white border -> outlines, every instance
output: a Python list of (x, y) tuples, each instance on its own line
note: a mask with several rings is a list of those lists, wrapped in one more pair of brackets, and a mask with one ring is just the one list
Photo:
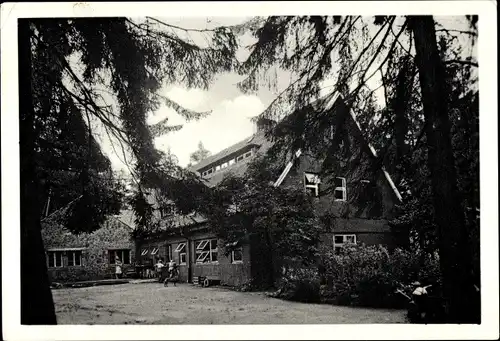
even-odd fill
[[(4, 338), (8, 340), (63, 339), (70, 340), (85, 339), (89, 340), (98, 339), (122, 340), (129, 339), (184, 339), (196, 335), (197, 339), (328, 339), (336, 338), (353, 339), (498, 339), (498, 215), (497, 84), (496, 16), (497, 6), (495, 1), (485, 1), (359, 2), (311, 2), (245, 2), (129, 3), (2, 3), (1, 8), (1, 82), (2, 194), (2, 274), (4, 279), (2, 287), (3, 302), (2, 311)], [(383, 14), (418, 14), (451, 15), (478, 14), (480, 35), (478, 40), (480, 99), (480, 134), (481, 212), (482, 326), (450, 325), (437, 326), (403, 325), (325, 325), (163, 326), (59, 326), (50, 327), (20, 326), (20, 294), (18, 257), (20, 248), (19, 237), (19, 160), (17, 50), (17, 18), (26, 17), (126, 16), (135, 17), (164, 14), (170, 16), (227, 16), (333, 14), (360, 14), (364, 15)]]

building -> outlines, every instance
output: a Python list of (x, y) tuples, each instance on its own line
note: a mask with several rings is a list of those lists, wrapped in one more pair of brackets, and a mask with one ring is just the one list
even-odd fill
[[(348, 152), (357, 155), (356, 159), (346, 163), (337, 165), (338, 172), (321, 178), (321, 163), (298, 149), (273, 186), (293, 187), (297, 185), (314, 196), (316, 210), (323, 218), (324, 232), (322, 236), (322, 244), (337, 249), (346, 243), (383, 244), (391, 248), (406, 243), (407, 237), (404, 233), (393, 231), (387, 222), (394, 216), (394, 205), (401, 200), (401, 196), (386, 169), (376, 166), (376, 153), (372, 146), (364, 140), (361, 128), (354, 115), (345, 105), (341, 98), (334, 98), (328, 106), (328, 110), (335, 119), (335, 124), (349, 130), (348, 138), (339, 144), (339, 149), (348, 144)], [(155, 236), (137, 241), (138, 261), (152, 264), (155, 257), (160, 257), (167, 260), (173, 259), (180, 267), (180, 278), (184, 281), (192, 282), (202, 278), (218, 280), (225, 285), (240, 285), (248, 282), (259, 273), (259, 266), (262, 256), (258, 254), (257, 241), (239, 247), (228, 255), (221, 253), (224, 242), (219, 240), (208, 228), (206, 221), (201, 215), (178, 217), (173, 227)], [(205, 179), (208, 186), (217, 186), (228, 172), (238, 175), (244, 175), (248, 165), (256, 155), (264, 153), (271, 147), (271, 143), (264, 137), (262, 121), (255, 134), (218, 153), (199, 162), (192, 169)]]
[(45, 247), (49, 278), (51, 282), (67, 282), (113, 278), (115, 274), (115, 257), (119, 257), (123, 264), (124, 273), (135, 271), (133, 264), (135, 260), (135, 244), (131, 237), (131, 233), (134, 229), (133, 215), (132, 211), (122, 211), (120, 215), (108, 218), (101, 228), (91, 233), (73, 234), (67, 228), (47, 221), (42, 223), (42, 237)]

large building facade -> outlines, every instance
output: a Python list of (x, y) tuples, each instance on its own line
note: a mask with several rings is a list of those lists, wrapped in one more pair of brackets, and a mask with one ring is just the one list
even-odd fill
[[(357, 156), (348, 162), (340, 161), (335, 174), (322, 175), (321, 162), (301, 150), (297, 151), (274, 184), (285, 188), (298, 187), (309, 193), (313, 198), (317, 212), (322, 218), (323, 229), (322, 244), (335, 250), (347, 243), (362, 243), (368, 245), (382, 244), (390, 249), (407, 243), (407, 237), (404, 233), (392, 230), (388, 222), (394, 215), (394, 205), (401, 201), (401, 196), (389, 174), (383, 167), (377, 166), (375, 150), (364, 140), (362, 131), (354, 115), (345, 105), (341, 98), (336, 98), (330, 106), (331, 113), (343, 121), (341, 123), (350, 133), (342, 143), (349, 146), (348, 152)], [(224, 242), (211, 232), (205, 219), (201, 215), (179, 217), (175, 227), (153, 237), (137, 241), (137, 258), (140, 262), (152, 265), (156, 258), (173, 259), (179, 264), (181, 281), (194, 282), (204, 278), (214, 279), (226, 285), (241, 285), (249, 282), (258, 275), (263, 257), (256, 241), (241, 245), (229, 254), (222, 253)], [(208, 186), (217, 186), (228, 172), (240, 176), (244, 174), (249, 164), (257, 155), (266, 153), (271, 146), (271, 142), (266, 139), (263, 129), (259, 127), (254, 135), (196, 164), (192, 169), (205, 179)]]

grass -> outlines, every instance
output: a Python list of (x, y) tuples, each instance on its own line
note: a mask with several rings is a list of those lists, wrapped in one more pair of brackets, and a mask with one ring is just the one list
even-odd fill
[(317, 324), (356, 323), (360, 324), (383, 323), (405, 323), (405, 311), (346, 307), (327, 305), (290, 302), (268, 297), (262, 293), (237, 292), (218, 287), (202, 288), (187, 284), (165, 287), (158, 283), (110, 285), (72, 289), (67, 288), (52, 290), (59, 324)]

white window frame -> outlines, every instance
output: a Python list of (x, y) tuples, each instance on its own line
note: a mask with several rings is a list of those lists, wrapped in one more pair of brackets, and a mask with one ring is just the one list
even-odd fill
[(217, 171), (221, 169), (221, 167), (222, 166), (218, 165), (215, 167), (215, 171)]
[[(185, 265), (187, 262), (186, 256), (186, 252), (181, 252), (183, 253), (179, 253), (179, 264), (181, 265)], [(184, 261), (183, 259), (184, 257)]]
[[(321, 182), (319, 175), (311, 172), (304, 172), (304, 184), (306, 193), (309, 188), (314, 189), (314, 194), (315, 197), (319, 197), (320, 192), (319, 191), (319, 186)], [(307, 175), (311, 175), (317, 178), (317, 182), (313, 184), (309, 183), (308, 184)]]
[(202, 251), (199, 255), (196, 260), (196, 263), (203, 263), (208, 256), (210, 255), (210, 251)]
[[(244, 248), (240, 247), (235, 250), (231, 251), (231, 262), (232, 264), (236, 264), (243, 263), (243, 249)], [(235, 260), (234, 256), (235, 252), (235, 251), (239, 251), (241, 254), (241, 260)]]
[(236, 162), (240, 162), (241, 161), (245, 158), (243, 154), (241, 155), (236, 158)]
[[(195, 263), (198, 264), (218, 264), (218, 250), (217, 239), (213, 238), (209, 239), (198, 240), (193, 243), (198, 243), (195, 250), (195, 254), (196, 258)], [(217, 253), (217, 260), (213, 260), (212, 255), (213, 253)], [(216, 247), (212, 249), (212, 241), (216, 240)], [(206, 249), (208, 245), (208, 250)], [(204, 253), (206, 255), (203, 257)], [(207, 259), (208, 257), (208, 261), (206, 261)]]
[[(346, 178), (344, 177), (335, 177), (335, 180), (340, 179), (342, 180), (342, 186), (338, 187), (335, 187), (334, 192), (334, 201), (343, 202), (347, 201), (347, 187)], [(337, 198), (336, 197), (336, 193), (337, 191), (341, 191), (343, 196), (341, 199)]]
[(156, 255), (159, 251), (159, 247), (154, 247), (152, 251), (151, 250), (151, 255)]
[(141, 256), (145, 256), (149, 253), (149, 249), (147, 248), (143, 249), (142, 248), (141, 255)]
[[(132, 264), (131, 255), (131, 250), (129, 249), (110, 249), (109, 248), (108, 253), (109, 261), (108, 259), (109, 264), (116, 264), (115, 262), (111, 262), (111, 257), (109, 257), (109, 253), (113, 252), (114, 254), (113, 260), (119, 253), (120, 262), (121, 260), (122, 264)], [(124, 256), (125, 254), (126, 251), (128, 254), (128, 263), (126, 263), (124, 262), (125, 258)], [(149, 249), (145, 249), (148, 251), (149, 251)]]
[(236, 161), (236, 159), (232, 159), (228, 161), (228, 166), (229, 166), (233, 165)]
[(246, 152), (244, 155), (244, 158), (247, 158), (252, 156), (252, 151), (248, 151), (250, 152)]
[(221, 169), (227, 168), (229, 166), (228, 162), (225, 162), (221, 164)]
[[(179, 264), (185, 264), (187, 263), (186, 254), (186, 243), (184, 242), (180, 242), (182, 243), (179, 243), (174, 251), (175, 252), (179, 253)], [(184, 260), (182, 259), (184, 256)]]
[(178, 252), (179, 253), (185, 249), (186, 243), (184, 242), (180, 242), (182, 243), (179, 243), (174, 251), (174, 252)]
[[(58, 251), (47, 251), (47, 267), (50, 268), (60, 268), (64, 267), (64, 257), (63, 252), (65, 251), (61, 251), (57, 250)], [(57, 257), (55, 256), (58, 254), (60, 254), (60, 258), (61, 264), (62, 265), (58, 266), (56, 261)], [(52, 255), (54, 263), (53, 267), (49, 265), (49, 257)]]
[[(334, 234), (333, 237), (333, 243), (334, 251), (338, 248), (340, 248), (347, 244), (357, 244), (357, 238), (356, 234)], [(343, 240), (342, 243), (336, 243), (335, 238), (341, 236)], [(349, 237), (354, 239), (354, 242), (348, 242), (347, 239)]]
[[(80, 250), (69, 250), (71, 251), (66, 251), (68, 260), (68, 266), (75, 267), (79, 267), (83, 266), (82, 261), (83, 257), (82, 253), (84, 253)], [(69, 265), (69, 254), (72, 254), (72, 257), (73, 265)], [(79, 253), (79, 264), (76, 264), (76, 253)]]
[(201, 241), (198, 245), (196, 249), (199, 250), (203, 250), (209, 242), (209, 240), (205, 240)]

